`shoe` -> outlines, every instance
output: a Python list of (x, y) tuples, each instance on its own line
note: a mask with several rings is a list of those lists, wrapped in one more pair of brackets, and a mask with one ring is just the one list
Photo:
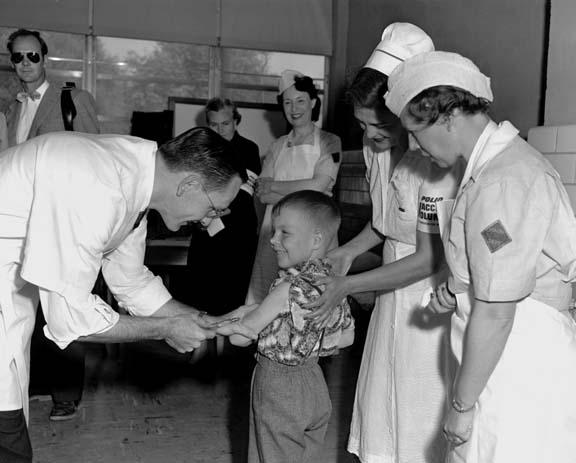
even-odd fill
[(53, 407), (48, 418), (52, 421), (63, 421), (73, 419), (77, 414), (78, 407), (75, 401), (57, 401), (59, 402), (54, 402)]

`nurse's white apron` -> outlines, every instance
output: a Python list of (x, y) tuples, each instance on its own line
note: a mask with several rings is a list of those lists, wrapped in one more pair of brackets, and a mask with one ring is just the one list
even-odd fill
[[(260, 231), (257, 249), (246, 300), (246, 304), (259, 303), (267, 296), (270, 287), (277, 275), (278, 268), (275, 254), (270, 244), (271, 234), (271, 214), (273, 205), (267, 205)], [(276, 158), (273, 168), (274, 180), (283, 181), (310, 179), (314, 176), (314, 168), (321, 154), (319, 129), (315, 127), (314, 132), (314, 141), (312, 145), (308, 144), (293, 146), (288, 146), (289, 137), (285, 138), (280, 154)]]
[[(574, 463), (576, 459), (576, 401), (574, 397), (576, 389), (576, 324), (565, 314), (539, 301), (529, 298), (518, 303), (513, 327), (500, 360), (478, 400), (471, 437), (467, 443), (452, 450), (447, 461), (451, 463), (508, 463), (512, 462), (533, 463), (551, 462), (558, 463)], [(455, 355), (460, 363), (462, 356), (462, 342), (471, 307), (468, 293), (458, 296), (458, 307), (452, 318), (453, 323), (451, 336)]]
[[(509, 463), (513, 462), (532, 463), (552, 462), (557, 463), (576, 463), (576, 324), (569, 315), (529, 297), (518, 303), (512, 330), (500, 359), (477, 403), (471, 436), (468, 442), (458, 447), (451, 447), (446, 463)], [(457, 307), (451, 319), (451, 344), (454, 355), (460, 364), (462, 359), (464, 335), (470, 315), (473, 298), (473, 287), (466, 293), (457, 294)], [(451, 224), (445, 219), (452, 211), (454, 201), (445, 201), (437, 210), (440, 224), (447, 223), (440, 229), (445, 243), (449, 238)], [(466, 275), (453, 274), (454, 279), (470, 284)]]

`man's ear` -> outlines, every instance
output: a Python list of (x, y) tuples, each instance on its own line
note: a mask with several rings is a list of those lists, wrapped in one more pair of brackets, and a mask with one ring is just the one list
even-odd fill
[(180, 181), (177, 187), (176, 196), (180, 197), (184, 195), (190, 191), (194, 191), (200, 189), (201, 185), (199, 177), (197, 174), (189, 174)]

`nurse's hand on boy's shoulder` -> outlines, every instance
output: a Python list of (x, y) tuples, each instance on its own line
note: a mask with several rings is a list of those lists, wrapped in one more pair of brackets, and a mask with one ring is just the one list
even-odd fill
[(447, 282), (442, 282), (430, 295), (430, 301), (427, 306), (427, 309), (437, 314), (440, 314), (453, 311), (456, 309), (456, 299), (454, 295), (450, 292), (447, 286)]
[(349, 289), (347, 284), (348, 278), (341, 276), (334, 276), (330, 277), (325, 277), (318, 280), (317, 285), (325, 287), (324, 291), (318, 298), (303, 307), (312, 311), (305, 317), (312, 321), (314, 325), (320, 328), (325, 327), (328, 322), (332, 312), (336, 307), (349, 293)]
[(174, 349), (181, 353), (190, 352), (199, 347), (204, 340), (212, 338), (216, 335), (216, 330), (212, 328), (207, 328), (200, 326), (197, 322), (197, 316), (194, 314), (189, 314), (185, 315), (178, 315), (165, 318), (167, 324), (165, 328), (165, 332), (163, 339)]

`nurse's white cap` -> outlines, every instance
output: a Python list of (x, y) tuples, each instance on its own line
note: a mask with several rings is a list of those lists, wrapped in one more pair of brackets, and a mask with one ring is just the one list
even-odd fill
[(387, 76), (389, 76), (395, 68), (405, 60), (419, 54), (432, 51), (434, 50), (434, 45), (431, 38), (421, 29), (413, 24), (397, 22), (391, 24), (385, 28), (382, 34), (381, 40), (364, 66), (381, 72)]
[(298, 71), (292, 70), (284, 70), (281, 74), (279, 82), (279, 94), (281, 94), (287, 89), (295, 84), (295, 77), (304, 77), (304, 75)]
[(426, 89), (437, 86), (453, 86), (467, 91), (478, 98), (483, 98), (489, 101), (493, 101), (493, 95), (490, 84), (490, 79), (482, 73), (472, 61), (456, 53), (435, 51), (415, 56), (407, 60), (388, 77), (388, 91), (385, 95), (386, 105), (398, 118), (404, 108), (413, 98)]

